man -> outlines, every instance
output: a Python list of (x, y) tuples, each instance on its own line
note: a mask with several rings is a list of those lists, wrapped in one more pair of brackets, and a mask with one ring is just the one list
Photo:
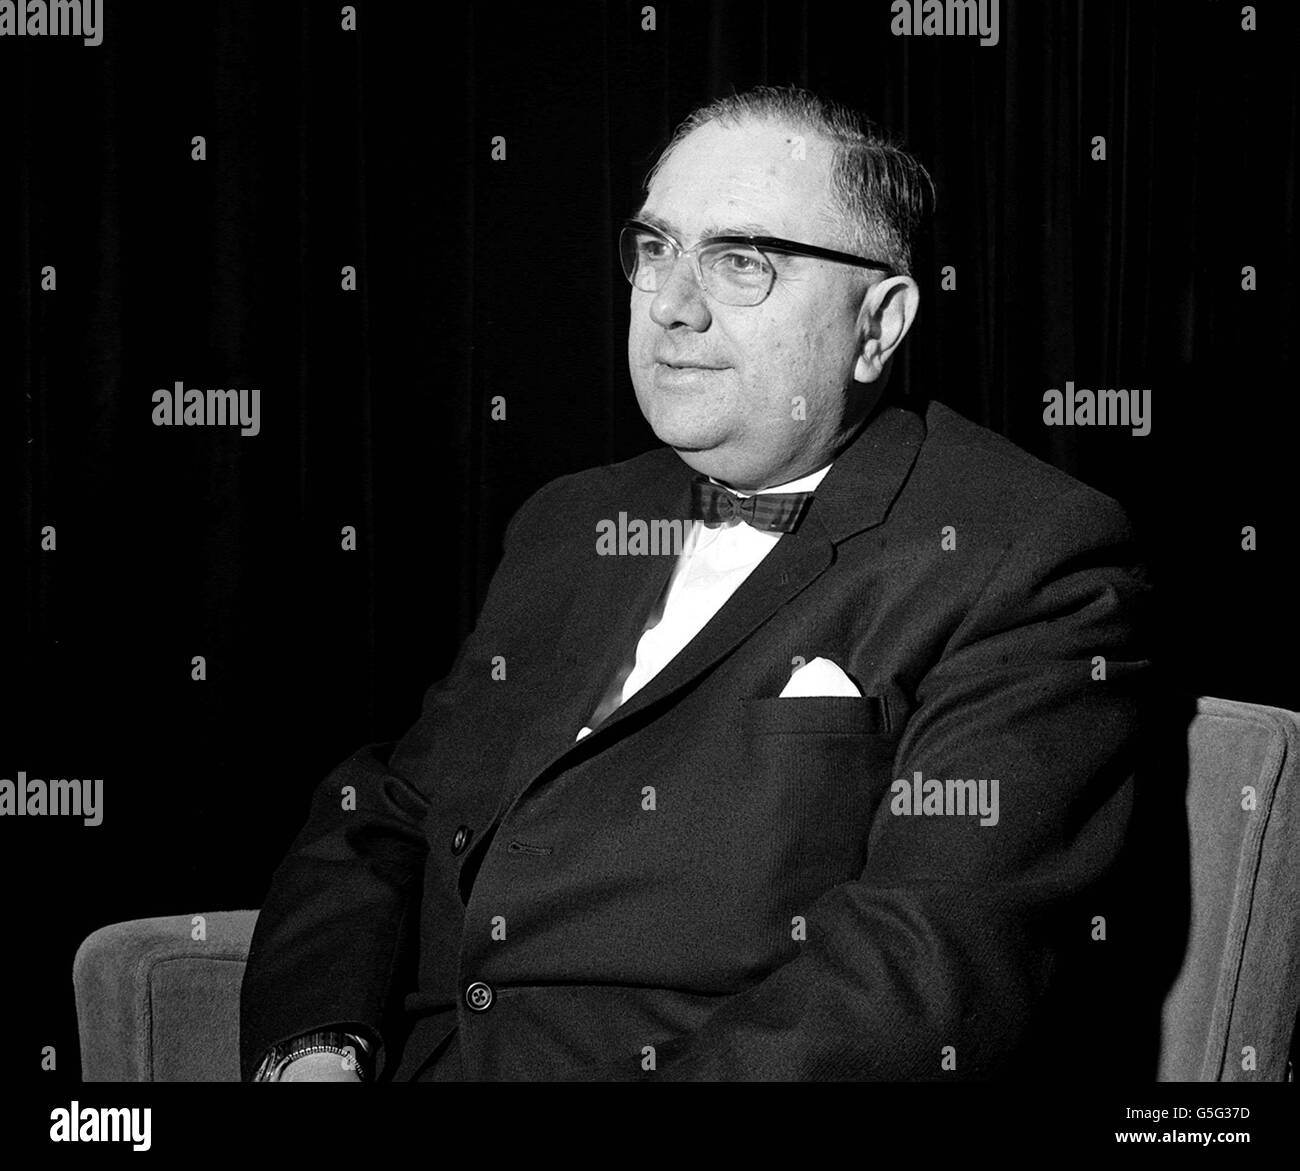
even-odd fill
[(1088, 1005), (1074, 999), (1109, 909), (1103, 885), (1123, 842), (1133, 794), (1133, 759), (1148, 670), (1138, 617), (1148, 591), (1118, 505), (938, 404), (914, 410), (884, 397), (889, 369), (919, 307), (908, 245), (931, 194), (924, 168), (849, 113), (803, 92), (760, 89), (707, 106), (684, 123), (650, 177), (645, 204), (619, 242), (632, 289), (628, 360), (640, 407), (666, 448), (546, 484), (516, 514), (477, 626), (401, 741), (362, 749), (326, 779), (261, 911), (243, 988), (244, 1075), (280, 1080), (691, 1079), (923, 1079), (1040, 1076), (1043, 1046), (1083, 1045)]

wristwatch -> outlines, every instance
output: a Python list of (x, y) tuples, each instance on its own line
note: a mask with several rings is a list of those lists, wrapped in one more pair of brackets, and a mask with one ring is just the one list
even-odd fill
[(360, 1081), (368, 1080), (370, 1073), (371, 1045), (366, 1039), (356, 1034), (334, 1029), (306, 1033), (271, 1047), (264, 1056), (252, 1080), (256, 1082), (278, 1082), (284, 1070), (293, 1061), (314, 1052), (335, 1052), (342, 1060), (344, 1067), (354, 1069)]

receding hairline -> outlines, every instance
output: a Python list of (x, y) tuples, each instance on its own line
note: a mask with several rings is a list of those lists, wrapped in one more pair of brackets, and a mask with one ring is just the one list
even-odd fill
[(832, 183), (839, 149), (846, 144), (839, 141), (810, 120), (775, 111), (753, 110), (742, 110), (717, 115), (695, 125), (690, 125), (690, 117), (683, 122), (663, 149), (645, 177), (643, 188), (647, 192), (662, 168), (684, 142), (699, 131), (716, 126), (722, 129), (742, 129), (753, 126), (758, 126), (789, 130), (796, 133), (804, 132), (828, 147), (827, 168), (827, 183)]
[[(663, 150), (647, 175), (643, 187), (648, 195), (632, 218), (675, 235), (674, 225), (654, 213), (646, 211), (650, 188), (663, 166), (682, 144), (696, 132), (715, 125), (723, 129), (742, 129), (752, 126), (762, 126), (808, 133), (828, 148), (825, 164), (824, 187), (814, 215), (837, 237), (824, 245), (846, 251), (857, 243), (852, 224), (847, 222), (837, 197), (836, 176), (839, 143), (814, 124), (787, 117), (777, 111), (758, 110), (719, 115), (683, 131), (686, 121)], [(747, 219), (743, 222), (721, 222), (705, 226), (699, 233), (701, 238), (722, 235), (780, 236), (780, 228)]]

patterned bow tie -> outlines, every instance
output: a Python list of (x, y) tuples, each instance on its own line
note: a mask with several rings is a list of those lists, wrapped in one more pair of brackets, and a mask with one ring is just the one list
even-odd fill
[(760, 494), (742, 498), (701, 475), (691, 483), (691, 519), (701, 519), (707, 527), (726, 523), (734, 517), (762, 531), (790, 532), (796, 529), (813, 497), (812, 492), (776, 493)]

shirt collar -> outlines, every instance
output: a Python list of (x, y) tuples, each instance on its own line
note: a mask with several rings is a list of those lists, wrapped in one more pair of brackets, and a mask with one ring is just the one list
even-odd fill
[[(829, 463), (820, 469), (797, 479), (784, 484), (763, 488), (753, 495), (772, 493), (780, 493), (813, 491), (827, 474), (833, 464)], [(710, 475), (710, 481), (721, 486), (743, 498), (752, 494), (727, 487)]]

